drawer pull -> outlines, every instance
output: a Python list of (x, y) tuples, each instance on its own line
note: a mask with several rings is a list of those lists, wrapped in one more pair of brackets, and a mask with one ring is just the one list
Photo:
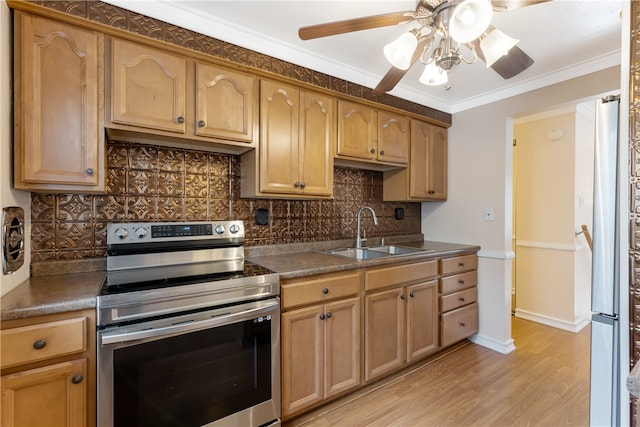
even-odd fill
[(462, 328), (466, 327), (466, 324), (463, 322), (462, 322), (458, 325)]
[(323, 288), (322, 291), (322, 293), (326, 295), (327, 294), (329, 293), (329, 289), (327, 288)]
[(464, 280), (458, 280), (458, 284), (460, 285), (464, 285)]
[(464, 267), (464, 265), (465, 267), (464, 262), (459, 262), (458, 265), (460, 267)]
[(71, 382), (74, 384), (78, 384), (82, 382), (83, 380), (83, 375), (79, 374), (77, 374), (72, 377)]
[(47, 344), (45, 340), (38, 340), (34, 342), (33, 347), (34, 349), (39, 350), (45, 348), (46, 344)]
[(458, 298), (460, 302), (464, 302), (465, 300), (465, 298), (464, 297), (460, 297)]

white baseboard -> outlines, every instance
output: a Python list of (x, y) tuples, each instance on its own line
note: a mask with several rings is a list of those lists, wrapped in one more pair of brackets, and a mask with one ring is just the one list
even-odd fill
[(482, 335), (476, 334), (468, 338), (470, 341), (474, 343), (485, 347), (503, 354), (508, 354), (516, 349), (513, 339), (511, 339), (505, 342), (500, 342)]
[(516, 317), (531, 321), (575, 333), (579, 332), (590, 323), (590, 317), (581, 319), (573, 323), (558, 319), (530, 312), (524, 310), (516, 309), (515, 314)]

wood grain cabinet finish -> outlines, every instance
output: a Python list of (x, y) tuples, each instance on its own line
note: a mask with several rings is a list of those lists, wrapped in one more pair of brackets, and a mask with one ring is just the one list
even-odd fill
[[(357, 271), (317, 276), (312, 278), (282, 283), (283, 312), (282, 317), (282, 416), (287, 417), (318, 405), (324, 401), (359, 386), (361, 382), (361, 354), (360, 350), (361, 330), (360, 326), (361, 304), (359, 295), (361, 279)], [(346, 290), (341, 289), (341, 281)], [(348, 298), (343, 295), (352, 294)]]
[(133, 42), (110, 37), (107, 42), (108, 58), (107, 98), (108, 104), (107, 126), (111, 135), (125, 141), (144, 142), (176, 146), (194, 144), (198, 147), (213, 147), (222, 152), (242, 152), (254, 147), (254, 137), (257, 131), (257, 78), (252, 75), (191, 59), (181, 55)]
[(419, 263), (370, 269), (365, 272), (365, 288), (367, 292), (365, 296), (365, 381), (370, 381), (396, 370), (407, 364), (433, 353), (438, 349), (438, 300), (437, 261), (433, 260)]
[(102, 115), (103, 95), (103, 36), (93, 31), (16, 11), (14, 19), (14, 109), (14, 188), (34, 191), (103, 192), (105, 183), (104, 142), (104, 131)]
[(340, 159), (361, 161), (399, 166), (405, 166), (408, 161), (408, 156), (410, 132), (410, 122), (407, 117), (384, 110), (379, 110), (366, 105), (344, 100), (338, 100), (338, 140), (336, 157)]
[(2, 368), (0, 381), (2, 407), (1, 426), (35, 427), (44, 425), (67, 426), (95, 426), (95, 321), (93, 310), (87, 310), (56, 315), (52, 315), (2, 322), (0, 334), (0, 344), (2, 360)]
[(477, 255), (466, 255), (456, 257), (444, 258), (439, 261), (440, 276), (440, 346), (445, 347), (451, 345), (478, 332), (479, 323), (478, 316), (477, 291)]
[(333, 147), (336, 139), (335, 102), (333, 98), (309, 91), (304, 91), (295, 87), (262, 79), (260, 86), (260, 138), (258, 150), (246, 153), (241, 160), (244, 176), (241, 189), (243, 197), (256, 197), (330, 198), (333, 194)]
[(396, 200), (413, 201), (443, 201), (447, 199), (448, 165), (447, 150), (448, 146), (447, 139), (447, 129), (436, 125), (412, 119), (411, 127), (410, 159), (408, 168), (399, 170), (393, 170), (384, 172), (383, 193), (383, 200), (388, 201)]

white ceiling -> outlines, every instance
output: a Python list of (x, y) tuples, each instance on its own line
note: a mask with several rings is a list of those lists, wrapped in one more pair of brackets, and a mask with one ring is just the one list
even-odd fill
[[(298, 39), (298, 27), (346, 19), (415, 9), (415, 0), (346, 0), (292, 0), (284, 1), (262, 0), (245, 1), (197, 0), (105, 0), (112, 4), (290, 62), (372, 88), (390, 68), (382, 53), (383, 46), (417, 24), (409, 24), (368, 30), (305, 41)], [(422, 69), (418, 63), (410, 70), (390, 94), (447, 112), (453, 113), (620, 64), (621, 22), (620, 13), (623, 0), (553, 0), (548, 2), (494, 14), (492, 24), (507, 34), (520, 40), (518, 47), (535, 60), (534, 65), (512, 79), (505, 80), (480, 61), (470, 65), (462, 63), (450, 71), (449, 82), (452, 88), (447, 91), (443, 86), (429, 87), (417, 82)]]

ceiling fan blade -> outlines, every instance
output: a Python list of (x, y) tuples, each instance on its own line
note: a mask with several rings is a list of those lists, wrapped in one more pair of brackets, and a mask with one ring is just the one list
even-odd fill
[(411, 64), (407, 70), (403, 70), (393, 67), (389, 70), (381, 80), (373, 91), (374, 94), (380, 94), (385, 93), (393, 89), (415, 63), (423, 54), (425, 49), (430, 43), (433, 40), (427, 37), (419, 41), (415, 51), (411, 59)]
[(399, 12), (345, 20), (302, 27), (299, 30), (299, 39), (306, 40), (357, 31), (406, 23), (414, 20), (415, 12), (410, 11), (406, 12)]
[(491, 2), (494, 11), (499, 12), (511, 10), (531, 5), (546, 2), (551, 0), (492, 0)]
[(515, 46), (510, 49), (508, 54), (497, 60), (491, 67), (495, 71), (505, 79), (510, 79), (528, 68), (534, 63), (534, 60), (518, 47)]

